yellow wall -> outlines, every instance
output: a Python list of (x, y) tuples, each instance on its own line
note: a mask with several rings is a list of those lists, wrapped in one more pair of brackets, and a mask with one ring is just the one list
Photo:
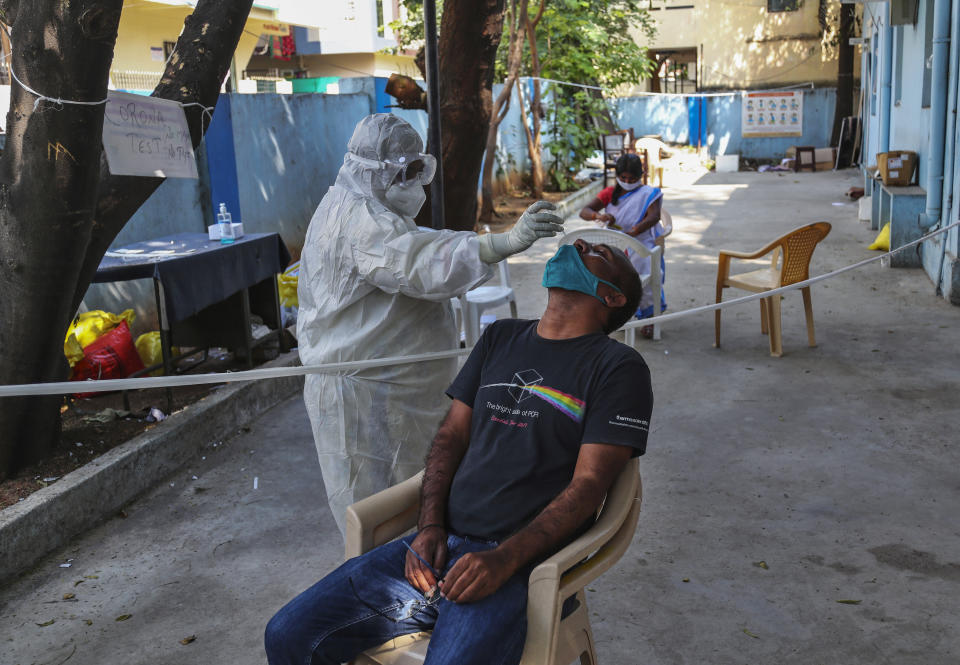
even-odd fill
[[(163, 70), (164, 61), (151, 58), (151, 47), (163, 48), (163, 41), (176, 42), (183, 28), (185, 18), (192, 12), (192, 7), (139, 0), (127, 0), (121, 15), (110, 78), (116, 87), (151, 89), (156, 85)], [(271, 12), (253, 9), (247, 21), (245, 30), (241, 35), (236, 52), (236, 66), (239, 74), (246, 67), (264, 23), (275, 22)], [(140, 82), (140, 85), (123, 84), (125, 80)]]
[[(837, 75), (836, 46), (831, 44), (839, 10), (839, 0), (828, 0), (827, 35), (822, 37), (817, 15), (819, 3), (815, 0), (802, 0), (799, 10), (790, 12), (767, 12), (767, 0), (693, 0), (694, 8), (652, 11), (651, 15), (657, 23), (658, 34), (652, 42), (634, 36), (652, 50), (695, 47), (702, 56), (700, 63), (700, 88), (717, 88), (768, 87), (798, 83), (835, 84)], [(655, 6), (691, 4), (690, 0), (655, 0)]]

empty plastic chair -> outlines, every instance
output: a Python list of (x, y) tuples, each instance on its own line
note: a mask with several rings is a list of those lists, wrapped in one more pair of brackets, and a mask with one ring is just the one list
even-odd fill
[(517, 318), (518, 314), (515, 294), (510, 282), (509, 272), (507, 261), (503, 260), (496, 264), (499, 270), (500, 280), (500, 285), (484, 285), (474, 288), (459, 298), (459, 308), (462, 312), (463, 328), (467, 345), (472, 347), (480, 337), (480, 320), (482, 311), (509, 303), (512, 318)]
[[(720, 251), (716, 287), (716, 303), (722, 302), (722, 289), (732, 287), (759, 293), (809, 279), (809, 265), (816, 246), (831, 230), (831, 223), (817, 222), (794, 230), (778, 238), (755, 252)], [(761, 332), (769, 335), (770, 355), (777, 357), (782, 356), (781, 311), (781, 294), (761, 299)], [(770, 254), (770, 267), (734, 275), (730, 275), (731, 259), (749, 260), (762, 258)], [(810, 286), (800, 288), (803, 296), (809, 346), (816, 346)], [(721, 309), (715, 311), (715, 346), (720, 347)]]

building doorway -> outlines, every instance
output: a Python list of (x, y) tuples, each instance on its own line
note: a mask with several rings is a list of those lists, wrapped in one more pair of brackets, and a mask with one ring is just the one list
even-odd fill
[(657, 68), (651, 80), (651, 92), (674, 93), (693, 93), (699, 90), (699, 70), (696, 46), (687, 48), (663, 49), (649, 52), (648, 56), (657, 64)]

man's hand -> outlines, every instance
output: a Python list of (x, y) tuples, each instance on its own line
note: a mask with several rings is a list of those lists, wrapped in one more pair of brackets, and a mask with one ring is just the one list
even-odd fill
[(483, 599), (498, 590), (516, 572), (517, 567), (503, 551), (498, 548), (493, 550), (464, 554), (449, 570), (440, 586), (443, 597), (456, 603), (469, 603)]
[[(445, 530), (435, 526), (419, 532), (410, 546), (436, 571), (441, 571), (446, 562), (447, 554), (447, 535)], [(405, 577), (411, 584), (422, 593), (427, 594), (437, 586), (437, 579), (433, 572), (409, 550), (406, 555), (405, 566)]]

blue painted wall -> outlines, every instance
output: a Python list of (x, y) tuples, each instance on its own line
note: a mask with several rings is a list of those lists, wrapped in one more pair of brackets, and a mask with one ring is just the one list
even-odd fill
[(681, 96), (664, 95), (621, 98), (614, 102), (614, 113), (618, 126), (622, 128), (633, 128), (635, 136), (658, 135), (667, 143), (687, 143), (689, 135), (688, 116), (685, 98)]
[[(836, 92), (832, 87), (804, 91), (803, 135), (795, 137), (770, 137), (758, 138), (741, 136), (741, 95), (706, 97), (706, 146), (710, 155), (725, 154), (738, 154), (748, 158), (781, 159), (789, 146), (798, 145), (829, 146)], [(686, 98), (682, 96), (650, 95), (614, 100), (615, 115), (620, 128), (632, 127), (636, 136), (659, 135), (668, 143), (690, 143), (690, 117)]]
[[(427, 113), (386, 108), (391, 100), (385, 93), (386, 78), (362, 77), (340, 80), (340, 94), (222, 94), (206, 139), (211, 205), (226, 202), (235, 219), (243, 222), (247, 232), (278, 232), (295, 256), (301, 247), (312, 214), (336, 176), (355, 124), (372, 112), (393, 112), (409, 121), (425, 137), (427, 126)], [(199, 181), (171, 179), (164, 183), (127, 224), (114, 246), (183, 231), (205, 231)], [(639, 134), (661, 134), (667, 141), (686, 141), (688, 116), (683, 98), (662, 96), (621, 99), (616, 104), (621, 126), (634, 126)], [(797, 139), (739, 139), (739, 98), (711, 98), (707, 106), (707, 140), (713, 151), (742, 152), (747, 156), (777, 156), (789, 145), (802, 142)], [(500, 126), (495, 177), (528, 173), (529, 163), (518, 97), (514, 90), (511, 108)], [(152, 284), (148, 281), (93, 287), (88, 295), (87, 306), (118, 311), (135, 304), (148, 329), (153, 326)], [(826, 109), (832, 110), (832, 91), (814, 91), (805, 100), (805, 124), (813, 128), (803, 141), (823, 146), (815, 132), (829, 132)], [(544, 143), (549, 139), (550, 117), (544, 122)], [(502, 89), (495, 85), (494, 96)]]
[[(510, 174), (525, 174), (529, 172), (530, 164), (525, 134), (522, 126), (520, 112), (520, 101), (515, 86), (511, 96), (511, 104), (506, 116), (498, 128), (498, 143), (494, 173), (495, 178), (502, 178)], [(495, 100), (503, 89), (503, 84), (497, 84), (493, 86), (492, 96)]]
[[(202, 212), (201, 189), (198, 179), (167, 178), (132, 217), (118, 235), (111, 247), (113, 249), (135, 242), (186, 231), (193, 232), (205, 232), (206, 227)], [(102, 309), (118, 313), (132, 307), (137, 315), (131, 330), (136, 334), (158, 329), (155, 305), (153, 280), (147, 279), (112, 283), (91, 285), (85, 296), (83, 305), (90, 309)]]
[[(322, 95), (222, 94), (206, 139), (211, 186), (210, 197), (214, 204), (224, 199), (236, 220), (243, 221), (246, 232), (278, 232), (294, 254), (302, 245), (309, 220), (323, 195), (334, 181), (356, 123), (371, 112), (376, 92), (371, 84), (371, 96), (360, 94)], [(206, 226), (202, 211), (202, 191), (198, 179), (167, 179), (123, 228), (112, 247), (179, 232), (205, 232)], [(137, 314), (135, 333), (157, 329), (152, 279), (90, 286), (83, 302), (87, 308), (118, 312), (133, 306)]]
[(233, 144), (236, 156), (240, 216), (248, 233), (277, 231), (294, 254), (301, 248), (309, 220), (342, 164), (348, 141), (358, 121), (369, 113), (369, 98), (360, 94), (308, 94), (286, 95), (268, 94), (244, 95), (236, 94), (232, 100)]
[(206, 148), (211, 204), (214, 215), (218, 212), (220, 203), (224, 203), (231, 214), (233, 221), (242, 222), (237, 176), (237, 164), (234, 146), (234, 134), (231, 99), (234, 95), (220, 94), (211, 123), (204, 138)]
[[(892, 90), (890, 114), (890, 149), (918, 152), (918, 177), (920, 186), (928, 190), (930, 136), (933, 110), (922, 105), (923, 77), (931, 74), (925, 52), (925, 45), (934, 35), (927, 33), (928, 16), (935, 6), (933, 0), (920, 0), (916, 23), (893, 27), (892, 60)], [(887, 13), (873, 11), (864, 14), (863, 35), (872, 37), (870, 48), (862, 53), (861, 68), (864, 73), (861, 82), (862, 92), (869, 103), (870, 111), (863, 140), (864, 161), (866, 166), (875, 165), (880, 141), (880, 100), (884, 28), (888, 19)], [(922, 264), (925, 271), (946, 299), (960, 306), (960, 233), (955, 228), (943, 236), (924, 242), (922, 252)], [(952, 164), (952, 179), (944, 183), (940, 205), (942, 222), (949, 223), (957, 221), (960, 211), (960, 149), (947, 143), (944, 158), (944, 178), (949, 177)], [(960, 53), (951, 47), (947, 64), (950, 81), (960, 76)], [(915, 210), (898, 221), (901, 226), (921, 234)], [(953, 123), (954, 132), (960, 130), (960, 118), (951, 116), (951, 105), (960, 101), (947, 99), (947, 123)], [(953, 18), (950, 27), (950, 43), (955, 44), (960, 37), (957, 31), (960, 26)], [(873, 227), (886, 220), (876, 211), (881, 207), (874, 204)], [(960, 12), (960, 0), (952, 0), (952, 13), (955, 18)], [(864, 179), (869, 193), (871, 186), (870, 173), (864, 170)], [(873, 187), (876, 197), (880, 187)]]

